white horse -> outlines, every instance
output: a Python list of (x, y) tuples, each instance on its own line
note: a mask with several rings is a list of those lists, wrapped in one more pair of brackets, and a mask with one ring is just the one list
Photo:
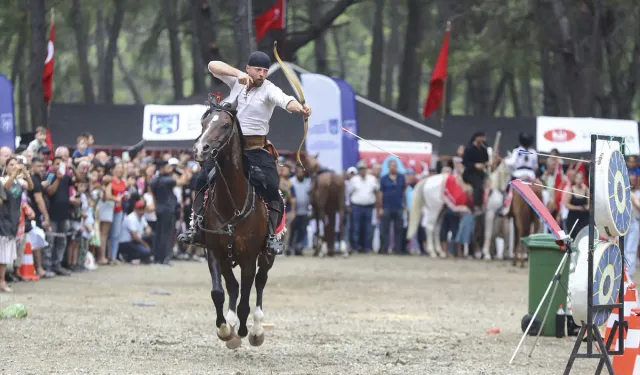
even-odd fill
[[(511, 173), (505, 163), (501, 161), (489, 177), (489, 189), (484, 220), (484, 240), (482, 250), (484, 259), (491, 259), (491, 249), (497, 237), (502, 237), (504, 244), (509, 244), (510, 254), (513, 254), (513, 236), (514, 230), (512, 220), (506, 217), (498, 217), (498, 212), (504, 208), (504, 201), (506, 197), (506, 188), (510, 180)], [(501, 259), (503, 258), (504, 246), (496, 251), (496, 258)], [(502, 225), (496, 226), (497, 222)]]
[[(443, 216), (445, 182), (448, 175), (442, 173), (427, 177), (418, 182), (414, 189), (411, 201), (411, 208), (409, 212), (409, 220), (407, 232), (407, 238), (411, 238), (416, 233), (424, 207), (427, 215), (425, 228), (427, 245), (426, 249), (428, 254), (433, 257), (445, 257), (446, 253), (442, 248), (439, 238), (439, 233)], [(482, 251), (484, 259), (491, 260), (490, 247), (495, 238), (494, 231), (498, 209), (502, 209), (504, 200), (504, 191), (509, 181), (508, 170), (502, 161), (490, 175), (490, 189), (485, 216), (485, 233)]]

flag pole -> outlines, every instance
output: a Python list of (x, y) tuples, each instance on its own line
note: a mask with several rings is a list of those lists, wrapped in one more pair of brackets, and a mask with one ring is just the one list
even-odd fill
[[(445, 76), (443, 84), (443, 93), (441, 107), (440, 119), (440, 123), (441, 133), (444, 134), (444, 120), (446, 112), (447, 90), (447, 86), (448, 78), (449, 77)], [(445, 34), (450, 32), (451, 28), (451, 21), (449, 20), (448, 19), (446, 28), (446, 32)]]
[[(49, 125), (49, 120), (50, 116), (52, 99), (53, 95), (53, 79), (51, 83), (52, 88), (51, 93), (51, 97), (47, 104), (47, 115), (45, 123), (45, 125), (48, 129)], [(55, 16), (54, 15), (54, 7), (51, 8), (50, 21), (50, 28), (51, 30), (51, 25), (53, 25)], [(50, 34), (49, 37), (50, 39)]]

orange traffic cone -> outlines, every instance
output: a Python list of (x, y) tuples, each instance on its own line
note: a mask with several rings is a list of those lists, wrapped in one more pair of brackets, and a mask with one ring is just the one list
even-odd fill
[(22, 259), (22, 263), (20, 269), (20, 273), (22, 277), (27, 280), (35, 281), (39, 280), (39, 276), (35, 274), (34, 262), (32, 250), (30, 242), (27, 241), (25, 245), (24, 254)]

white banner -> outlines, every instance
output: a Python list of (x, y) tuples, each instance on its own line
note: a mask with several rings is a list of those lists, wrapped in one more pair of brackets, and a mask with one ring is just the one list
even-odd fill
[(319, 161), (323, 167), (342, 172), (342, 116), (340, 88), (333, 79), (323, 75), (306, 73), (301, 75), (301, 79), (306, 101), (313, 108), (313, 113), (309, 118), (309, 127), (305, 145), (308, 153), (313, 154), (319, 153)]
[(194, 140), (201, 134), (201, 125), (200, 120), (207, 107), (204, 105), (145, 105), (143, 123), (143, 139), (149, 141), (165, 141), (188, 140)]
[(538, 152), (549, 152), (555, 148), (561, 153), (577, 153), (590, 152), (591, 148), (591, 142), (590, 138), (591, 134), (596, 134), (610, 136), (620, 136), (625, 138), (625, 153), (635, 155), (640, 154), (640, 146), (638, 136), (638, 122), (630, 120), (625, 120), (590, 118), (582, 118), (548, 117), (542, 116), (537, 118), (536, 145)]

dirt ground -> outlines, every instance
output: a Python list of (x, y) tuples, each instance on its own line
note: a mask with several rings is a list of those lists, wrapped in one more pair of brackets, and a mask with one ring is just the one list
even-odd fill
[[(269, 278), (264, 297), (265, 322), (274, 324), (274, 328), (267, 328), (265, 342), (261, 347), (251, 347), (245, 339), (240, 349), (231, 351), (216, 337), (214, 308), (210, 296), (209, 274), (205, 263), (176, 262), (174, 266), (105, 266), (96, 271), (32, 283), (16, 283), (13, 294), (0, 294), (0, 308), (14, 302), (24, 303), (30, 312), (27, 319), (0, 320), (0, 374), (276, 374), (448, 374), (562, 374), (574, 339), (542, 338), (531, 359), (526, 357), (534, 338), (528, 338), (513, 364), (508, 362), (521, 336), (520, 321), (527, 308), (527, 269), (514, 269), (506, 262), (489, 262), (470, 260), (441, 260), (413, 256), (357, 255), (350, 258), (319, 259), (310, 257), (278, 258)], [(572, 374), (594, 373), (595, 360), (578, 359)], [(132, 301), (157, 302), (154, 307), (133, 306)], [(154, 289), (168, 289), (172, 295), (155, 295), (148, 293)], [(486, 329), (500, 327), (500, 334), (486, 334)]]

